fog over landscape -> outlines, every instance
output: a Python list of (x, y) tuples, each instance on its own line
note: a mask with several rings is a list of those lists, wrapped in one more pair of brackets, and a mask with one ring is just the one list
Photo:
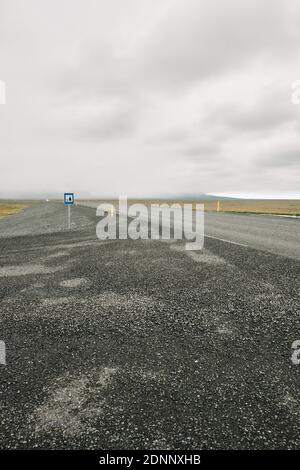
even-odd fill
[(66, 191), (75, 191), (78, 196), (85, 197), (126, 195), (137, 197), (156, 197), (207, 193), (254, 197), (299, 197), (300, 156), (300, 107), (291, 103), (292, 83), (300, 78), (300, 5), (298, 0), (229, 0), (222, 2), (215, 0), (85, 0), (43, 0), (0, 0), (0, 79), (6, 83), (6, 104), (0, 106), (0, 152), (1, 156), (0, 197), (51, 197)]

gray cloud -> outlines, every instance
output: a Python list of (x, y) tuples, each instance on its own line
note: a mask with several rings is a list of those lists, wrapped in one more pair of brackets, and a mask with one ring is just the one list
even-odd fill
[(165, 131), (156, 133), (155, 135), (152, 135), (146, 139), (146, 142), (149, 143), (156, 145), (169, 144), (175, 144), (183, 142), (189, 139), (190, 137), (188, 131), (184, 129), (180, 128), (174, 128), (170, 129), (166, 129)]
[(300, 174), (300, 145), (291, 144), (290, 146), (286, 145), (280, 148), (274, 149), (266, 155), (260, 156), (262, 157), (258, 159), (257, 164), (258, 166), (271, 169), (272, 168), (289, 168), (290, 171), (299, 170), (298, 174)]
[(72, 90), (81, 91), (88, 95), (98, 94), (131, 95), (154, 89), (168, 93), (174, 90), (185, 91), (187, 86), (226, 73), (254, 60), (275, 61), (282, 62), (294, 55), (299, 50), (300, 40), (299, 26), (300, 12), (286, 6), (284, 0), (242, 0), (227, 0), (225, 9), (219, 0), (202, 1), (189, 0), (188, 5), (184, 2), (175, 0), (167, 15), (157, 25), (150, 34), (138, 39), (131, 49), (120, 53), (107, 41), (89, 45), (89, 49), (84, 48), (80, 62), (65, 69), (57, 82), (59, 89), (68, 93)]
[(138, 123), (137, 116), (128, 110), (127, 111), (119, 110), (118, 111), (105, 116), (95, 117), (94, 118), (81, 123), (78, 127), (78, 129), (74, 128), (74, 138), (81, 138), (96, 141), (102, 141), (108, 139), (120, 139), (132, 135), (136, 130)]
[(270, 131), (274, 131), (282, 126), (291, 125), (297, 126), (300, 121), (300, 107), (291, 105), (291, 87), (286, 85), (285, 89), (278, 88), (265, 91), (264, 95), (257, 98), (257, 101), (252, 101), (250, 104), (241, 102), (239, 103), (234, 102), (223, 105), (217, 106), (213, 109), (209, 110), (204, 120), (209, 125), (215, 125), (227, 127), (229, 130), (250, 133), (258, 133), (265, 134)]
[(220, 147), (218, 143), (196, 143), (192, 144), (189, 144), (186, 146), (181, 147), (178, 151), (180, 154), (186, 157), (190, 160), (199, 161), (204, 160), (210, 162), (219, 156)]
[[(8, 102), (0, 110), (2, 168), (0, 182), (3, 191), (42, 191), (46, 187), (49, 192), (75, 187), (90, 194), (126, 193), (136, 195), (203, 191), (282, 191), (297, 187), (297, 141), (299, 137), (300, 107), (290, 105), (290, 83), (300, 77), (299, 63), (300, 55), (300, 0), (202, 0), (113, 0), (106, 2), (95, 0), (26, 0), (1, 0), (0, 32), (3, 78), (7, 83)], [(106, 176), (99, 183), (98, 174)], [(70, 171), (70, 161), (75, 163)]]
[(282, 60), (296, 51), (299, 46), (299, 33), (297, 27), (297, 19), (299, 19), (299, 11), (290, 12), (288, 7), (280, 0), (266, 0), (262, 1), (248, 0), (230, 0), (223, 6), (219, 0), (212, 0), (208, 2), (200, 2), (196, 0), (191, 0), (188, 4), (188, 9), (186, 2), (180, 2), (177, 8), (172, 9), (166, 19), (153, 37), (148, 38), (147, 45), (147, 53), (141, 65), (143, 75), (151, 85), (166, 89), (186, 86), (194, 82), (210, 78), (218, 74), (227, 72), (257, 58), (267, 60)]

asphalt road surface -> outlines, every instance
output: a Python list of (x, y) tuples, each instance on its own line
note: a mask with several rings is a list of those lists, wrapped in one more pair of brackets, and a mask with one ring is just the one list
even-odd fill
[[(207, 238), (215, 238), (221, 241), (250, 247), (289, 257), (300, 260), (300, 217), (286, 216), (260, 215), (252, 214), (205, 212), (205, 234)], [(88, 207), (97, 208), (100, 202), (92, 201), (87, 201), (79, 203)]]
[(205, 215), (205, 231), (206, 235), (231, 242), (256, 248), (300, 260), (300, 218), (265, 215), (242, 214), (207, 212)]
[[(0, 365), (0, 440), (2, 448), (223, 449), (247, 449), (300, 448), (300, 367), (291, 362), (292, 342), (300, 338), (299, 315), (299, 264), (297, 251), (286, 256), (206, 237), (204, 251), (187, 252), (182, 241), (171, 242), (131, 240), (99, 241), (95, 234), (95, 209), (79, 206), (72, 209), (72, 231), (66, 230), (67, 219), (66, 208), (61, 204), (49, 203), (27, 209), (0, 222), (0, 339), (6, 343), (6, 365)], [(219, 214), (210, 221), (210, 235), (226, 239), (229, 234), (220, 229), (220, 223), (235, 236), (232, 221), (239, 217)], [(281, 230), (288, 246), (295, 235), (290, 230), (290, 219), (278, 219), (277, 231), (271, 217), (260, 219), (274, 228), (272, 238)], [(256, 216), (243, 216), (252, 232)]]

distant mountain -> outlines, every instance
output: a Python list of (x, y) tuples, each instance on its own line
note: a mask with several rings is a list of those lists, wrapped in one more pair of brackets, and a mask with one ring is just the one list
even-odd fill
[[(128, 199), (135, 200), (133, 199), (157, 200), (161, 199), (170, 200), (178, 200), (201, 201), (228, 200), (234, 200), (238, 198), (213, 195), (204, 193), (194, 193), (192, 194), (182, 193), (180, 194), (174, 194), (135, 196), (128, 196)], [(14, 200), (43, 200), (47, 199), (62, 200), (63, 198), (63, 192), (53, 191), (45, 191), (44, 193), (38, 192), (19, 192), (14, 194), (2, 193), (0, 191), (0, 199), (7, 200), (11, 199)], [(75, 197), (78, 199), (88, 199), (103, 200), (118, 199), (118, 195), (105, 196), (101, 195), (92, 195), (87, 192), (75, 192)]]
[(184, 194), (170, 195), (163, 197), (166, 199), (190, 200), (197, 201), (195, 200), (204, 201), (208, 201), (213, 200), (211, 201), (218, 200), (234, 200), (237, 198), (221, 196), (207, 194), (205, 193), (190, 194), (182, 193)]

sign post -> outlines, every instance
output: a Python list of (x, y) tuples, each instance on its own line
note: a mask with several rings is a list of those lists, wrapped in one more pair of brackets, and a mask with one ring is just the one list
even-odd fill
[(68, 229), (72, 228), (71, 227), (71, 212), (70, 205), (68, 205)]
[(64, 204), (68, 206), (68, 229), (72, 228), (71, 227), (71, 205), (74, 205), (74, 193), (64, 193)]

